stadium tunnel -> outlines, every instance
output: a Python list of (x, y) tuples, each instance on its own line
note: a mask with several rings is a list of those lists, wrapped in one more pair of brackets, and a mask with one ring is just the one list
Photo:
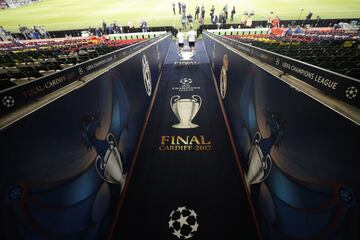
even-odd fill
[[(2, 155), (1, 186), (1, 239), (146, 239), (241, 239), (244, 235), (248, 239), (359, 239), (358, 201), (360, 192), (358, 173), (359, 166), (356, 137), (360, 135), (359, 90), (359, 79), (313, 65), (249, 43), (235, 36), (264, 33), (257, 29), (247, 32), (213, 30), (204, 31), (193, 52), (187, 49), (180, 53), (172, 35), (168, 32), (129, 35), (133, 39), (145, 39), (85, 61), (22, 85), (11, 87), (0, 92), (2, 103), (0, 110)], [(119, 35), (110, 40), (129, 40), (129, 36)]]

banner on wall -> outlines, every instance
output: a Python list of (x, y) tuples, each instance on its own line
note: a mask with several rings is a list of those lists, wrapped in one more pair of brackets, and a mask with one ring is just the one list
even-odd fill
[(334, 98), (342, 101), (357, 108), (360, 108), (360, 80), (330, 71), (319, 67), (272, 52), (227, 38), (222, 37), (211, 33), (206, 33), (210, 36), (248, 55), (256, 58), (292, 76), (293, 76), (317, 89)]
[(282, 239), (358, 239), (360, 234), (358, 229), (359, 221), (359, 210), (360, 182), (358, 171), (360, 164), (357, 160), (357, 139), (360, 134), (359, 126), (336, 112), (293, 88), (282, 81), (208, 36), (204, 34), (204, 42), (214, 73), (219, 90), (232, 131), (245, 176), (246, 183), (255, 206), (264, 240)]
[(0, 239), (67, 239), (86, 240), (106, 238), (117, 201), (127, 179), (127, 175), (150, 102), (155, 93), (155, 88), (160, 75), (161, 67), (170, 44), (171, 38), (167, 37), (134, 56), (97, 77), (84, 86), (59, 98), (0, 131), (0, 141), (3, 147), (2, 152), (3, 166), (0, 176), (1, 203)]

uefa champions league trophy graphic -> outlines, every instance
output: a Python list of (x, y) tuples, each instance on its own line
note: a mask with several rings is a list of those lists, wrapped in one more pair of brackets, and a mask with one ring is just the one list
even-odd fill
[(189, 60), (194, 60), (192, 59), (193, 57), (196, 53), (196, 51), (195, 50), (191, 50), (188, 46), (185, 46), (183, 50), (178, 52), (178, 53), (181, 58), (180, 60), (186, 61)]
[(109, 132), (106, 139), (109, 144), (109, 148), (107, 149), (104, 157), (103, 158), (99, 155), (97, 156), (95, 164), (96, 169), (100, 176), (104, 180), (110, 183), (116, 184), (120, 184), (122, 189), (124, 185), (126, 180), (126, 173), (124, 173), (123, 165), (119, 151), (116, 146), (117, 146), (115, 137)]
[(249, 153), (249, 157), (248, 170), (246, 174), (245, 175), (246, 184), (247, 184), (249, 191), (250, 189), (250, 185), (253, 184), (257, 184), (262, 182), (266, 179), (270, 172), (272, 164), (272, 160), (270, 156), (268, 153), (265, 157), (259, 145), (259, 143), (262, 138), (260, 132), (256, 132), (254, 138), (252, 146)]
[(186, 129), (191, 128), (196, 128), (200, 126), (191, 122), (198, 112), (201, 106), (202, 102), (201, 97), (197, 95), (193, 95), (190, 99), (181, 99), (179, 95), (174, 95), (170, 100), (170, 105), (172, 110), (176, 116), (179, 121), (179, 123), (171, 126), (174, 128)]

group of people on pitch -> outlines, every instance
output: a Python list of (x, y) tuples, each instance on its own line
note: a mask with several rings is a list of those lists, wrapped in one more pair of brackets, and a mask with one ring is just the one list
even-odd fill
[(183, 51), (185, 39), (186, 38), (187, 38), (188, 44), (191, 51), (193, 52), (195, 48), (195, 43), (197, 34), (190, 26), (190, 30), (187, 33), (185, 38), (185, 35), (184, 33), (183, 33), (181, 28), (179, 29), (177, 34), (176, 36), (178, 44), (178, 51), (181, 53)]

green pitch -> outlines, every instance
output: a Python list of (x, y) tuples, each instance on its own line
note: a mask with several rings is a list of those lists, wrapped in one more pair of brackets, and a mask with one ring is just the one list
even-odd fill
[[(119, 24), (126, 26), (131, 22), (132, 25), (139, 26), (139, 20), (144, 19), (148, 22), (148, 26), (180, 26), (180, 15), (173, 15), (172, 8), (172, 0), (60, 0), (41, 0), (43, 1), (29, 6), (12, 9), (0, 10), (0, 25), (14, 32), (18, 32), (18, 24), (29, 26), (36, 25), (44, 25), (47, 30), (58, 30), (97, 27), (101, 26), (103, 19), (108, 23), (115, 21)], [(304, 19), (309, 10), (313, 12), (313, 18), (319, 15), (322, 19), (329, 18), (360, 18), (360, 0), (295, 0), (291, 1), (285, 0), (213, 0), (201, 1), (187, 0), (187, 12), (194, 14), (194, 9), (197, 2), (200, 6), (204, 3), (206, 10), (205, 23), (210, 23), (209, 11), (212, 5), (215, 5), (216, 13), (218, 14), (227, 1), (230, 14), (233, 5), (237, 11), (234, 22), (239, 22), (242, 11), (255, 11), (254, 20), (266, 19), (271, 11), (282, 19), (298, 19), (302, 9), (304, 9), (300, 18)], [(176, 11), (178, 14), (178, 7), (176, 2)]]

